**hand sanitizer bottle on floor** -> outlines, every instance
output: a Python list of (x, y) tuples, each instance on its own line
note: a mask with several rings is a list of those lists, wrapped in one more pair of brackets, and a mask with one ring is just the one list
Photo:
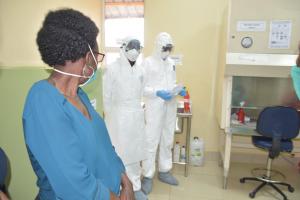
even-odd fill
[(186, 151), (185, 146), (182, 146), (180, 154), (180, 162), (186, 162)]
[(173, 158), (173, 162), (179, 162), (180, 160), (180, 146), (179, 142), (176, 142), (175, 146), (174, 144)]
[(191, 165), (198, 166), (202, 166), (204, 163), (204, 143), (203, 139), (196, 137), (195, 136), (191, 143), (191, 147), (190, 160)]

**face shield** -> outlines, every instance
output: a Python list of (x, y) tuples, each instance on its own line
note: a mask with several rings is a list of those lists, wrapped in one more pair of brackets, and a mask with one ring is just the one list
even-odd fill
[(155, 43), (156, 49), (155, 47), (156, 53), (156, 54), (164, 60), (166, 60), (172, 51), (174, 47), (173, 42), (171, 37), (168, 33), (164, 32), (162, 32), (157, 35)]
[(171, 44), (167, 44), (164, 46), (162, 46), (161, 50), (161, 54), (160, 54), (162, 59), (165, 60), (168, 58), (173, 49), (173, 45)]
[(130, 61), (135, 62), (137, 59), (142, 49), (142, 47), (139, 40), (135, 39), (132, 39), (128, 41), (128, 43), (125, 42), (123, 45), (123, 51), (126, 58)]
[(125, 47), (125, 51), (128, 51), (134, 49), (138, 51), (139, 52), (140, 52), (142, 48), (139, 40), (135, 39), (133, 39), (129, 41)]

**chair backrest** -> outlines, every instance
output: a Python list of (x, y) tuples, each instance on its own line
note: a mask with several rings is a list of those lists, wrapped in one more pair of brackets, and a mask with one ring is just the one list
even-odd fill
[(292, 139), (296, 137), (299, 133), (299, 125), (300, 127), (299, 115), (296, 109), (290, 107), (278, 106), (275, 106), (271, 107), (267, 107), (263, 109), (259, 115), (256, 128), (256, 131), (263, 136), (272, 138), (277, 136), (281, 138), (282, 139)]
[(8, 173), (8, 160), (6, 155), (4, 151), (0, 148), (0, 188), (2, 188), (4, 186), (6, 177)]

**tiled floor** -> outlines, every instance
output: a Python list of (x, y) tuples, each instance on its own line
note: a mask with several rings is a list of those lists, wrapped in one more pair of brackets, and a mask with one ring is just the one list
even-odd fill
[[(153, 190), (149, 196), (149, 200), (249, 200), (248, 193), (256, 187), (257, 183), (249, 182), (242, 185), (239, 181), (240, 178), (246, 176), (250, 176), (251, 169), (258, 167), (263, 167), (263, 165), (252, 164), (232, 163), (231, 168), (229, 181), (227, 190), (222, 189), (223, 178), (222, 175), (222, 168), (219, 167), (217, 162), (211, 162), (205, 162), (205, 166), (201, 167), (190, 167), (190, 172), (188, 178), (184, 177), (184, 170), (183, 166), (175, 166), (173, 172), (174, 175), (178, 178), (180, 185), (178, 186), (170, 186), (160, 182), (155, 178)], [(289, 193), (285, 187), (283, 190), (287, 195), (289, 200), (300, 200), (300, 175), (295, 166), (287, 164), (286, 166), (274, 167), (286, 175), (286, 181), (292, 184), (295, 189), (295, 193)], [(281, 200), (282, 198), (272, 189), (267, 186), (255, 196), (255, 200)]]

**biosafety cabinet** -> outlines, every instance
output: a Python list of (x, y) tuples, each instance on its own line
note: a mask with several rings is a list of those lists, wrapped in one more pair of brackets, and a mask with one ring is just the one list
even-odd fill
[[(256, 120), (260, 112), (264, 107), (274, 105), (290, 105), (299, 108), (298, 101), (293, 90), (290, 74), (291, 65), (295, 65), (296, 58), (299, 52), (298, 46), (300, 39), (300, 0), (231, 0), (229, 4), (228, 9), (224, 15), (224, 21), (222, 29), (218, 76), (217, 103), (216, 115), (218, 120), (221, 134), (221, 147), (220, 151), (222, 156), (224, 168), (224, 186), (225, 188), (229, 169), (231, 147), (233, 146), (232, 140), (232, 136), (236, 135), (249, 136), (255, 134)], [(236, 119), (236, 113), (242, 107), (246, 115), (246, 123), (239, 123)], [(236, 144), (240, 147), (244, 147), (244, 144)]]

